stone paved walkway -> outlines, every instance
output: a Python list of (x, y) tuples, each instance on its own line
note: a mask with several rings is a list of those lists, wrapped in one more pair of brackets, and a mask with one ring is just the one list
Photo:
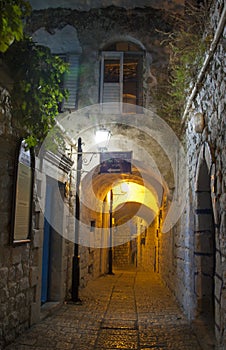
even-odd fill
[(115, 275), (107, 275), (89, 283), (88, 287), (80, 292), (82, 304), (65, 304), (57, 311), (27, 331), (12, 344), (5, 349), (10, 350), (50, 350), (54, 349), (91, 350), (129, 349), (140, 350), (163, 350), (167, 349), (178, 350), (201, 350), (199, 343), (189, 324), (171, 294), (161, 282), (156, 274), (148, 272), (124, 271), (116, 271)]

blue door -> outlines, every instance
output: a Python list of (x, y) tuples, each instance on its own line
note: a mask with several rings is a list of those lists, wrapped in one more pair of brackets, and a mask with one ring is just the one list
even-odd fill
[(48, 300), (49, 274), (50, 268), (50, 260), (51, 238), (51, 229), (52, 229), (50, 224), (48, 221), (51, 217), (51, 205), (52, 199), (53, 187), (49, 181), (47, 181), (46, 190), (45, 212), (44, 227), (43, 249), (42, 264), (42, 281), (41, 298), (41, 302), (44, 303)]

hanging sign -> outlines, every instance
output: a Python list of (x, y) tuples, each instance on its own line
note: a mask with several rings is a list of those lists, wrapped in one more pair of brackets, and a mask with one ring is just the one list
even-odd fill
[(132, 151), (128, 152), (104, 152), (100, 154), (100, 172), (101, 174), (106, 173), (131, 173), (132, 171), (131, 160), (132, 162)]

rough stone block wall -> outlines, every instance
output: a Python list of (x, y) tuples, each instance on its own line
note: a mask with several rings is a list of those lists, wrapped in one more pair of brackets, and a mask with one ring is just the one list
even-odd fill
[[(92, 8), (106, 7), (110, 5), (108, 0), (94, 0), (91, 2), (88, 0), (80, 0), (75, 2), (72, 0), (64, 0), (62, 5), (62, 0), (56, 0), (53, 5), (51, 0), (48, 1), (44, 0), (30, 0), (31, 6), (32, 4), (33, 9), (39, 9), (53, 7), (61, 7), (77, 9), (85, 10), (86, 11)], [(142, 8), (147, 6), (151, 6), (155, 8), (163, 8), (171, 10), (174, 12), (183, 11), (184, 7), (184, 0), (176, 0), (172, 1), (168, 0), (132, 0), (122, 1), (116, 0), (111, 2), (112, 5), (122, 6), (123, 7), (129, 9), (136, 7), (140, 7)]]
[[(209, 64), (206, 69), (202, 82), (198, 87), (196, 96), (193, 101), (187, 121), (186, 132), (186, 144), (188, 179), (188, 187), (185, 211), (177, 224), (161, 243), (162, 257), (161, 272), (179, 300), (188, 316), (192, 319), (197, 318), (201, 302), (204, 311), (205, 296), (208, 300), (212, 282), (214, 284), (214, 297), (211, 302), (214, 303), (215, 311), (214, 319), (215, 325), (215, 332), (219, 349), (224, 349), (226, 341), (225, 304), (225, 273), (226, 269), (224, 260), (225, 252), (225, 208), (226, 188), (225, 184), (226, 164), (225, 140), (226, 120), (225, 79), (225, 40), (226, 32), (224, 27), (224, 32), (220, 33), (220, 38)], [(214, 1), (210, 16), (211, 27), (214, 35), (225, 5), (223, 1)], [(204, 120), (204, 129), (200, 132), (196, 132), (195, 125), (196, 113), (202, 113)], [(206, 168), (206, 175), (202, 174), (204, 164)], [(208, 195), (212, 200), (211, 206), (209, 203)], [(213, 245), (215, 249), (215, 256), (213, 256)], [(205, 188), (209, 185), (209, 193)], [(165, 266), (166, 259), (170, 263)], [(214, 277), (212, 271), (215, 265)]]
[[(95, 203), (91, 203), (89, 209), (85, 206), (81, 205), (81, 220), (82, 224), (80, 226), (80, 249), (79, 253), (80, 257), (80, 273), (81, 279), (80, 288), (84, 287), (89, 281), (96, 278), (101, 274), (107, 273), (107, 255), (105, 249), (100, 248), (105, 247), (106, 239), (109, 234), (109, 229), (103, 230), (102, 226), (106, 225), (106, 222), (102, 222), (110, 220), (106, 216), (104, 219), (101, 213), (101, 209), (98, 210), (95, 205)], [(93, 210), (94, 207), (97, 210)]]
[[(201, 86), (193, 102), (193, 111), (190, 113), (187, 132), (187, 147), (188, 157), (192, 158), (197, 160), (200, 156), (201, 150), (205, 151), (204, 157), (208, 168), (210, 185), (211, 189), (212, 205), (214, 220), (214, 237), (210, 243), (216, 247), (216, 254), (214, 258), (215, 264), (214, 280), (215, 318), (215, 329), (218, 342), (220, 348), (225, 344), (226, 338), (225, 330), (226, 325), (224, 316), (226, 312), (224, 299), (226, 297), (224, 288), (226, 267), (225, 262), (222, 258), (225, 254), (225, 234), (226, 230), (225, 221), (226, 214), (225, 213), (226, 208), (225, 204), (226, 192), (225, 180), (226, 168), (225, 134), (226, 130), (225, 69), (225, 46), (226, 28), (220, 36), (220, 39), (210, 63), (207, 69)], [(223, 1), (216, 1), (216, 6), (212, 9), (211, 18), (211, 26), (215, 32), (225, 5)], [(203, 113), (205, 126), (201, 134), (196, 134), (194, 127), (194, 119), (197, 112)], [(196, 224), (200, 229), (200, 225), (205, 232), (211, 229), (210, 217), (206, 218), (202, 215), (196, 216)], [(191, 164), (190, 169), (190, 183), (193, 183), (199, 164)], [(200, 203), (193, 196), (191, 204), (195, 207), (200, 207)], [(196, 249), (199, 249), (199, 232), (196, 236)], [(208, 251), (211, 247), (208, 242), (211, 238), (210, 234), (205, 249)], [(207, 267), (211, 268), (208, 262), (206, 262)]]
[(145, 269), (155, 271), (156, 255), (156, 220), (153, 221), (149, 227), (147, 227), (146, 223), (144, 220), (137, 218), (137, 226), (138, 230), (137, 239), (137, 266)]
[(113, 257), (114, 267), (119, 268), (126, 268), (131, 265), (130, 256), (130, 246), (129, 242), (115, 247), (114, 246), (113, 253)]
[[(0, 219), (1, 225), (0, 246), (0, 322), (2, 326), (0, 333), (0, 348), (2, 348), (27, 328), (40, 320), (41, 304), (42, 264), (42, 253), (43, 239), (44, 217), (37, 196), (41, 196), (44, 190), (43, 177), (39, 170), (39, 163), (36, 158), (36, 166), (33, 205), (32, 228), (30, 234), (30, 242), (21, 244), (13, 244), (12, 239), (11, 232), (13, 221), (12, 213), (13, 189), (15, 178), (16, 154), (19, 137), (24, 136), (10, 113), (9, 98), (9, 94), (6, 89), (0, 88), (0, 100), (1, 104), (0, 113), (0, 161), (1, 165), (0, 180)], [(71, 267), (71, 261), (69, 262), (71, 254), (71, 245), (55, 233), (54, 242), (57, 246), (62, 248), (62, 251), (57, 250), (55, 255), (51, 257), (52, 261), (57, 269), (55, 273), (57, 278), (51, 278), (51, 300), (61, 301), (71, 288), (71, 281), (67, 272)], [(57, 254), (62, 257), (61, 261), (57, 258)], [(62, 277), (62, 281), (58, 279), (58, 276)], [(64, 229), (70, 229), (70, 226)]]
[[(163, 255), (167, 254), (168, 260), (172, 262), (172, 270), (164, 271), (164, 275), (168, 275), (168, 281), (170, 281), (170, 276), (174, 276), (170, 286), (176, 285), (175, 291), (179, 299), (183, 301), (183, 295), (178, 292), (181, 290), (191, 294), (194, 286), (194, 271), (189, 266), (192, 262), (194, 250), (200, 250), (200, 239), (203, 230), (208, 231), (211, 226), (211, 220), (207, 212), (200, 215), (195, 214), (195, 209), (200, 207), (200, 202), (203, 202), (204, 193), (197, 198), (195, 185), (198, 169), (198, 160), (200, 156), (200, 152), (204, 150), (203, 145), (205, 142), (210, 149), (211, 157), (210, 166), (212, 171), (209, 176), (214, 192), (212, 195), (213, 203), (213, 209), (218, 219), (217, 227), (215, 227), (216, 235), (216, 274), (215, 279), (217, 293), (216, 297), (217, 303), (217, 309), (223, 306), (222, 298), (222, 289), (218, 287), (223, 285), (223, 277), (224, 265), (219, 257), (223, 252), (223, 240), (225, 230), (224, 223), (225, 210), (224, 206), (225, 188), (225, 181), (224, 179), (225, 171), (225, 84), (225, 31), (221, 36), (215, 52), (205, 73), (204, 79), (198, 89), (198, 92), (194, 100), (187, 127), (187, 159), (189, 178), (189, 188), (187, 193), (186, 206), (185, 211), (177, 225), (173, 230), (173, 235), (170, 240), (170, 234), (165, 244), (162, 244)], [(222, 14), (224, 1), (216, 1), (213, 9), (210, 15), (211, 26), (214, 34)], [(203, 113), (205, 121), (205, 127), (202, 133), (196, 133), (194, 126), (194, 115), (198, 112)], [(204, 247), (202, 242), (202, 250), (208, 252), (210, 248), (208, 235)], [(197, 227), (202, 231), (193, 236)], [(177, 275), (181, 278), (181, 282), (175, 280)], [(195, 299), (195, 295), (191, 296), (190, 300)], [(171, 249), (166, 249), (168, 244)], [(188, 270), (188, 274), (183, 273)], [(189, 283), (185, 282), (187, 278)]]
[[(0, 322), (2, 326), (0, 332), (0, 348), (11, 341), (32, 323), (38, 317), (38, 313), (37, 309), (33, 312), (40, 300), (37, 300), (38, 268), (39, 257), (38, 252), (39, 241), (36, 238), (32, 243), (24, 244), (20, 246), (13, 246), (11, 241), (12, 210), (13, 186), (15, 175), (14, 171), (17, 142), (19, 136), (19, 132), (12, 123), (12, 119), (8, 103), (9, 99), (9, 94), (6, 89), (0, 88), (0, 100), (1, 104), (0, 113), (0, 162), (1, 166), (0, 181), (0, 220), (1, 224), (0, 245)], [(34, 230), (31, 236), (35, 238), (37, 231)]]
[[(159, 81), (163, 81), (162, 77), (167, 77), (168, 51), (161, 43), (165, 36), (160, 33), (167, 32), (171, 32), (175, 23), (170, 12), (165, 11), (150, 6), (143, 9), (138, 7), (129, 11), (120, 6), (120, 2), (117, 2), (117, 6), (111, 6), (104, 8), (93, 8), (88, 11), (83, 11), (76, 9), (72, 9), (52, 8), (44, 10), (37, 10), (31, 18), (27, 26), (27, 30), (31, 35), (41, 28), (46, 28), (53, 33), (67, 24), (76, 30), (80, 49), (82, 52), (80, 56), (80, 70), (78, 100), (78, 108), (99, 103), (99, 54), (106, 44), (112, 43), (112, 40), (118, 41), (130, 38), (136, 42), (140, 43), (146, 49), (144, 76), (144, 98), (146, 107), (151, 107), (153, 96), (147, 97), (147, 91), (154, 89)], [(71, 48), (71, 52), (77, 49), (78, 42)], [(46, 30), (46, 36), (50, 35)], [(179, 4), (177, 0), (176, 6)]]
[[(160, 228), (160, 248), (159, 246), (160, 264), (159, 270), (164, 280), (173, 292), (181, 304), (188, 317), (192, 319), (194, 316), (194, 299), (193, 290), (194, 292), (193, 259), (194, 242), (193, 233), (194, 219), (193, 210), (190, 203), (190, 193), (188, 189), (184, 211), (178, 221), (169, 232), (162, 233)], [(179, 175), (182, 180), (183, 186), (187, 187), (189, 186), (188, 181), (186, 183), (186, 177), (183, 172)]]

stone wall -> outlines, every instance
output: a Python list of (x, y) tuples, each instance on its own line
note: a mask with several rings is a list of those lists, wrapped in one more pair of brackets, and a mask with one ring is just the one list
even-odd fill
[[(13, 117), (10, 112), (10, 95), (7, 89), (0, 87), (0, 160), (1, 165), (0, 180), (0, 220), (1, 224), (0, 245), (0, 321), (1, 325), (0, 334), (0, 347), (1, 349), (27, 328), (40, 320), (41, 311), (42, 263), (44, 224), (44, 217), (43, 213), (44, 209), (40, 204), (38, 197), (45, 199), (45, 192), (46, 174), (42, 175), (40, 161), (37, 157), (35, 163), (36, 166), (34, 188), (34, 195), (32, 203), (32, 225), (29, 237), (29, 242), (25, 243), (14, 243), (12, 235), (14, 187), (16, 175), (17, 151), (18, 153), (19, 140), (23, 135), (22, 129), (18, 127), (19, 123)], [(62, 302), (69, 293), (71, 287), (69, 275), (70, 268), (71, 244), (63, 239), (57, 232), (52, 233), (52, 246), (51, 265), (49, 283), (48, 301)], [(63, 212), (57, 200), (52, 207)], [(66, 219), (62, 213), (62, 225), (64, 225)], [(65, 230), (64, 234), (67, 235), (66, 229), (71, 229), (65, 226)], [(56, 174), (56, 169), (53, 169), (53, 173)], [(8, 79), (4, 80), (7, 84)]]
[[(45, 8), (54, 8), (61, 7), (81, 10), (86, 11), (92, 8), (101, 8), (109, 6), (109, 0), (78, 0), (75, 2), (72, 0), (64, 0), (62, 6), (62, 0), (58, 0), (54, 1), (54, 3), (50, 0), (51, 1), (35, 0), (30, 0), (33, 9), (39, 10)], [(129, 9), (136, 7), (142, 7), (150, 6), (154, 8), (164, 8), (172, 11), (179, 12), (183, 11), (184, 7), (184, 0), (172, 0), (174, 1), (166, 0), (128, 0), (124, 1), (114, 0), (110, 3), (116, 6), (120, 6), (124, 8)]]
[(142, 218), (137, 218), (138, 223), (137, 228), (138, 228), (137, 245), (137, 266), (138, 268), (142, 268), (147, 270), (156, 271), (156, 266), (158, 251), (158, 239), (157, 224), (157, 219), (156, 219), (148, 226), (144, 219), (140, 219)]
[[(79, 250), (80, 260), (80, 287), (82, 288), (87, 285), (90, 280), (94, 279), (107, 272), (107, 241), (109, 234), (108, 224), (109, 220), (109, 216), (108, 212), (102, 213), (102, 201), (98, 205), (95, 200), (93, 203), (88, 201), (84, 204), (83, 202), (85, 190), (84, 189), (84, 184), (82, 184), (81, 190), (80, 205), (81, 203), (80, 216), (79, 240), (80, 244)], [(92, 191), (89, 188), (88, 192)], [(92, 197), (90, 194), (90, 199)]]
[[(145, 52), (144, 76), (145, 106), (150, 107), (153, 101), (153, 94), (147, 95), (149, 90), (156, 89), (156, 85), (160, 82), (164, 85), (164, 79), (167, 75), (168, 53), (166, 47), (161, 44), (165, 37), (164, 33), (172, 32), (177, 21), (165, 10), (148, 7), (144, 9), (140, 8), (132, 9), (128, 11), (122, 7), (112, 6), (98, 9), (94, 8), (89, 11), (73, 10), (66, 8), (54, 8), (34, 11), (26, 29), (29, 34), (33, 34), (35, 40), (38, 31), (42, 31), (41, 43), (48, 39), (50, 43), (56, 33), (59, 40), (60, 31), (64, 36), (64, 29), (67, 25), (71, 26), (72, 36), (77, 36), (71, 48), (70, 52), (77, 52), (80, 54), (79, 85), (78, 108), (98, 103), (99, 93), (99, 84), (100, 52), (105, 46), (115, 41), (126, 40), (130, 40), (138, 44)], [(62, 37), (63, 42), (66, 39)]]
[[(128, 225), (128, 231), (124, 228), (124, 236), (120, 234), (122, 241), (127, 243), (115, 246), (113, 250), (114, 253), (113, 258), (115, 268), (120, 268), (137, 267), (140, 269), (155, 271), (157, 271), (158, 267), (158, 245), (159, 239), (157, 222), (158, 220), (154, 220), (149, 227), (145, 220), (143, 218), (134, 216), (132, 220), (134, 225)], [(116, 230), (113, 234), (117, 234)], [(134, 228), (137, 228), (135, 233)]]
[(113, 251), (113, 255), (114, 267), (121, 269), (119, 268), (125, 269), (131, 266), (130, 255), (130, 242), (128, 242), (121, 245), (117, 245), (119, 246), (114, 247)]
[[(175, 293), (188, 316), (192, 319), (202, 318), (210, 327), (214, 328), (219, 349), (224, 349), (226, 340), (225, 329), (225, 269), (225, 238), (226, 226), (225, 201), (226, 195), (225, 191), (226, 157), (225, 147), (226, 127), (225, 73), (225, 29), (219, 33), (219, 39), (209, 63), (205, 68), (203, 79), (198, 86), (186, 119), (186, 144), (188, 179), (185, 183), (187, 189), (186, 208), (177, 225), (169, 232), (161, 243), (161, 272), (168, 284)], [(225, 6), (222, 0), (213, 1), (210, 16), (210, 25), (214, 37)], [(166, 269), (166, 259), (169, 263)], [(214, 326), (210, 323), (214, 320)], [(225, 14), (223, 22), (225, 25)]]
[(39, 260), (38, 253), (38, 242), (35, 238), (37, 231), (33, 229), (31, 235), (32, 242), (16, 246), (12, 244), (12, 235), (11, 231), (13, 222), (12, 213), (13, 188), (15, 177), (15, 166), (16, 152), (18, 145), (18, 140), (20, 133), (12, 119), (9, 106), (9, 93), (5, 88), (0, 88), (0, 147), (1, 151), (0, 156), (1, 169), (0, 178), (0, 191), (1, 195), (0, 202), (0, 220), (1, 224), (0, 245), (0, 322), (2, 326), (0, 332), (0, 346), (1, 348), (7, 343), (11, 341), (26, 328), (32, 324), (39, 314), (39, 304), (37, 309), (38, 296), (37, 287), (39, 275), (38, 274), (38, 264)]
[[(211, 244), (210, 248), (205, 248), (208, 252), (212, 245), (216, 250), (212, 263), (214, 266), (214, 296), (215, 318), (215, 327), (216, 335), (220, 348), (223, 350), (226, 339), (225, 329), (226, 325), (224, 316), (226, 312), (225, 303), (225, 274), (226, 268), (224, 256), (225, 256), (226, 208), (225, 204), (226, 192), (225, 180), (226, 168), (226, 152), (225, 148), (226, 140), (226, 111), (225, 88), (225, 44), (226, 30), (220, 34), (220, 39), (203, 79), (202, 85), (198, 90), (193, 102), (193, 109), (188, 118), (187, 137), (187, 147), (188, 157), (195, 159), (196, 163), (190, 163), (189, 171), (191, 188), (193, 188), (193, 194), (192, 203), (193, 207), (197, 209), (194, 214), (195, 218), (194, 234), (196, 238), (195, 247), (195, 253), (198, 249), (197, 244), (197, 234), (200, 234), (200, 224), (201, 226), (201, 231), (205, 233), (205, 240), (210, 240)], [(212, 200), (213, 229), (207, 216), (208, 211), (203, 219), (204, 223), (200, 223), (201, 218), (199, 210), (203, 208), (210, 208), (205, 197), (205, 207), (200, 201), (198, 194), (203, 196), (205, 192), (200, 193), (200, 191), (206, 191), (206, 180), (208, 181), (209, 191), (209, 195)], [(215, 32), (217, 28), (220, 18), (223, 12), (224, 1), (216, 1), (216, 7), (212, 9), (211, 18), (211, 26)], [(195, 120), (198, 116), (197, 113), (202, 113), (204, 120), (204, 128), (200, 130), (195, 130), (194, 125)], [(205, 265), (207, 269), (212, 269), (211, 262), (206, 260)], [(204, 164), (206, 167), (206, 174), (209, 178), (204, 178), (202, 173)], [(208, 237), (204, 225), (208, 224), (209, 233), (214, 235)], [(203, 271), (207, 276), (210, 273)]]

